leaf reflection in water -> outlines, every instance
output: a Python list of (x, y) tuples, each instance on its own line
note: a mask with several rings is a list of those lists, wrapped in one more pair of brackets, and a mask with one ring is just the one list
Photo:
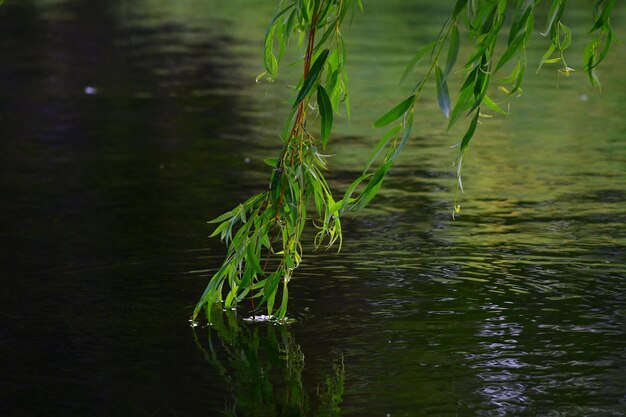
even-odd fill
[(224, 415), (229, 416), (247, 415), (254, 416), (315, 416), (322, 417), (340, 416), (345, 382), (345, 372), (342, 358), (340, 363), (333, 365), (333, 371), (316, 387), (313, 397), (302, 381), (302, 375), (305, 365), (304, 354), (286, 325), (280, 325), (270, 322), (246, 322), (239, 320), (235, 311), (228, 310), (221, 314), (215, 315), (213, 324), (207, 328), (207, 340), (204, 344), (196, 330), (192, 327), (195, 342), (207, 361), (221, 376), (228, 393), (224, 403)]

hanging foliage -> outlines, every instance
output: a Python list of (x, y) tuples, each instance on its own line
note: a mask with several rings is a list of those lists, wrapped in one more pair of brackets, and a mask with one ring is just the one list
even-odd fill
[[(374, 198), (396, 159), (411, 137), (415, 107), (425, 85), (434, 78), (438, 103), (450, 129), (463, 119), (469, 119), (466, 131), (458, 143), (459, 153), (456, 163), (457, 181), (453, 214), (459, 211), (458, 192), (462, 190), (461, 174), (463, 162), (481, 119), (492, 113), (507, 115), (508, 111), (490, 97), (495, 77), (498, 90), (508, 98), (520, 94), (527, 65), (526, 47), (534, 31), (535, 15), (541, 0), (457, 0), (449, 17), (435, 40), (418, 51), (408, 64), (400, 78), (403, 82), (421, 70), (421, 75), (405, 99), (374, 121), (374, 128), (387, 128), (367, 160), (362, 174), (350, 184), (341, 199), (335, 200), (324, 174), (327, 156), (322, 153), (331, 136), (334, 116), (342, 109), (350, 113), (346, 71), (347, 51), (341, 33), (341, 27), (347, 15), (364, 8), (360, 0), (280, 0), (265, 36), (264, 57), (265, 70), (257, 79), (275, 80), (284, 54), (292, 36), (298, 36), (298, 47), (303, 48), (302, 75), (294, 90), (294, 97), (288, 122), (282, 135), (283, 145), (277, 158), (265, 161), (272, 169), (267, 189), (210, 222), (218, 225), (211, 236), (219, 236), (228, 248), (224, 262), (212, 278), (194, 310), (192, 320), (204, 309), (210, 322), (213, 306), (219, 302), (223, 308), (232, 308), (247, 297), (252, 299), (255, 310), (266, 309), (267, 315), (283, 321), (287, 313), (288, 284), (303, 258), (301, 236), (307, 224), (312, 224), (319, 230), (314, 240), (315, 247), (336, 245), (340, 250), (342, 241), (341, 218), (345, 213), (363, 208)], [(616, 0), (599, 0), (595, 2), (590, 32), (594, 37), (585, 49), (583, 68), (593, 86), (600, 86), (595, 69), (606, 57), (615, 35), (609, 20)], [(569, 76), (575, 70), (566, 63), (565, 52), (571, 43), (572, 33), (562, 20), (567, 0), (551, 0), (545, 29), (541, 34), (550, 40), (550, 45), (540, 61), (537, 71), (546, 65), (558, 64), (557, 75)], [(463, 80), (457, 91), (455, 103), (451, 98), (448, 77), (457, 63), (462, 38), (469, 38), (473, 43), (471, 52), (462, 69)], [(308, 109), (315, 109), (320, 120), (320, 132), (312, 132), (307, 125)], [(506, 45), (502, 49), (497, 41), (508, 31)], [(500, 73), (506, 68), (509, 72), (503, 78)], [(314, 213), (307, 212), (307, 207), (315, 207)]]

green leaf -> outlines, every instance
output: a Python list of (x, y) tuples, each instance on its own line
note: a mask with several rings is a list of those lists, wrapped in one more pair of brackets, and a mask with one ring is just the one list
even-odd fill
[[(601, 14), (598, 18), (593, 26), (589, 32), (589, 33), (593, 32), (598, 29), (605, 25), (615, 4), (615, 0), (605, 0), (601, 3), (605, 3), (604, 7)], [(602, 2), (597, 2), (599, 4)]]
[(510, 94), (512, 94), (518, 91), (521, 91), (521, 87), (527, 66), (527, 60), (525, 52), (520, 55), (517, 67), (518, 69)]
[(536, 72), (538, 73), (544, 64), (545, 63), (549, 60), (549, 58), (555, 50), (556, 49), (556, 45), (555, 44), (551, 44), (547, 51), (545, 52), (540, 61), (540, 63)]
[(266, 158), (268, 159), (264, 159), (264, 163), (269, 166), (273, 168), (275, 168), (277, 164), (278, 160), (278, 158)]
[(598, 38), (588, 44), (585, 50), (584, 55), (584, 61), (585, 65), (584, 68), (589, 80), (594, 87), (600, 87), (600, 83), (595, 70), (595, 52), (598, 42)]
[[(277, 288), (282, 276), (281, 270), (277, 270), (268, 276), (264, 281), (263, 291), (263, 296), (260, 302), (258, 307), (269, 301), (273, 302), (273, 297), (275, 296)], [(270, 306), (268, 304), (268, 310), (270, 310)]]
[(358, 178), (354, 181), (352, 183), (348, 188), (345, 193), (343, 199), (340, 201), (344, 201), (341, 209), (342, 213), (345, 212), (347, 207), (351, 200), (351, 197), (355, 189), (366, 179), (372, 175), (370, 174), (363, 174)]
[(372, 152), (366, 164), (363, 172), (366, 173), (372, 164), (376, 159), (384, 147), (388, 144), (391, 139), (396, 137), (401, 130), (403, 126), (399, 125), (393, 128), (386, 133), (379, 141)]
[(453, 18), (456, 18), (458, 15), (467, 4), (468, 0), (457, 0), (452, 14)]
[(534, 0), (525, 0), (523, 5), (515, 11), (509, 34), (508, 40), (507, 44), (511, 45), (513, 41), (524, 27), (528, 25), (528, 19), (532, 19), (532, 13), (534, 6)]
[(232, 223), (229, 221), (225, 221), (219, 225), (209, 237), (210, 238), (214, 237), (221, 233), (224, 229), (230, 225)]
[[(457, 99), (457, 102), (452, 111), (448, 124), (447, 130), (450, 130), (458, 120), (462, 114), (466, 112), (471, 106), (471, 100), (473, 96), (473, 93), (475, 82), (476, 73), (474, 72), (469, 74), (461, 90)], [(480, 71), (477, 67), (474, 71)]]
[(564, 38), (562, 42), (561, 43), (561, 49), (564, 50), (568, 48), (570, 46), (572, 38), (571, 30), (564, 24), (560, 22), (559, 21), (559, 25), (560, 29), (564, 32)]
[(332, 129), (333, 117), (333, 112), (332, 107), (329, 96), (324, 88), (320, 85), (318, 85), (317, 92), (317, 98), (318, 106), (321, 118), (321, 125), (322, 147), (325, 148), (327, 144), (330, 133)]
[(436, 84), (438, 99), (439, 106), (446, 118), (449, 118), (450, 112), (450, 99), (447, 84), (441, 69), (438, 65), (436, 68)]
[(564, 7), (563, 0), (553, 0), (548, 16), (549, 16), (546, 27), (545, 31), (540, 34), (545, 37), (551, 32), (553, 25), (556, 21), (560, 20), (560, 16), (562, 15)]
[(448, 53), (445, 68), (443, 72), (443, 80), (447, 79), (448, 76), (455, 64), (458, 56), (460, 43), (460, 38), (458, 29), (456, 25), (451, 29), (451, 35)]
[(302, 86), (298, 94), (293, 107), (297, 107), (302, 100), (306, 97), (311, 90), (317, 80), (323, 69), (327, 58), (329, 54), (329, 50), (325, 48), (320, 54), (312, 65)]
[(479, 108), (475, 111), (475, 115), (470, 124), (469, 127), (464, 136), (461, 143), (461, 147), (460, 149), (463, 153), (466, 149), (475, 132), (477, 125), (478, 120), (480, 113), (480, 108)]
[(410, 136), (412, 129), (414, 117), (413, 113), (410, 113), (407, 117), (404, 126), (405, 130), (401, 141), (396, 150), (390, 159), (392, 161), (398, 156), (403, 149), (407, 142)]
[(373, 126), (379, 128), (387, 125), (401, 117), (404, 113), (414, 105), (416, 97), (415, 95), (412, 95), (386, 113), (374, 122)]
[(485, 95), (483, 99), (483, 103), (488, 107), (496, 112), (504, 115), (508, 115), (509, 113), (505, 111), (499, 106), (487, 95)]
[(276, 76), (278, 68), (278, 62), (276, 57), (273, 52), (274, 37), (276, 26), (272, 26), (269, 30), (266, 37), (265, 41), (264, 60), (264, 64), (269, 77), (272, 79)]
[(222, 222), (227, 219), (229, 219), (233, 217), (238, 213), (239, 207), (236, 207), (236, 208), (221, 215), (207, 222), (208, 223), (218, 223)]
[(520, 32), (518, 35), (508, 47), (501, 57), (496, 66), (495, 71), (496, 72), (505, 64), (517, 53), (519, 52), (520, 48), (523, 48), (525, 36), (525, 32)]
[(434, 41), (424, 47), (417, 52), (408, 64), (401, 77), (400, 83), (402, 83), (408, 74), (417, 66), (419, 62), (423, 57), (424, 55), (433, 50), (438, 41)]

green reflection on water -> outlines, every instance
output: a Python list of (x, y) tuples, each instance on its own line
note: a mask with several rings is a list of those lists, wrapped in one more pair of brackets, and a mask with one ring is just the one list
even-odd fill
[(215, 315), (215, 320), (207, 330), (207, 343), (203, 343), (194, 328), (194, 338), (198, 348), (204, 354), (206, 361), (220, 374), (230, 396), (224, 400), (224, 414), (228, 416), (244, 415), (251, 416), (311, 416), (328, 417), (341, 415), (341, 404), (343, 397), (345, 374), (343, 363), (333, 365), (333, 373), (326, 376), (323, 382), (318, 384), (313, 405), (310, 399), (310, 394), (303, 382), (303, 372), (305, 368), (305, 355), (286, 325), (276, 325), (272, 323), (242, 323), (232, 309)]

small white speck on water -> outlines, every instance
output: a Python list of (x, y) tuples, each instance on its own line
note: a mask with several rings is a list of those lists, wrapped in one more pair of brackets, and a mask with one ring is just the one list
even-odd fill
[(97, 93), (97, 89), (95, 87), (91, 86), (86, 86), (84, 90), (84, 93), (88, 95), (93, 95)]
[(247, 322), (266, 322), (271, 320), (275, 317), (271, 315), (255, 315), (257, 316), (253, 316), (242, 319)]
[(588, 101), (589, 98), (588, 95), (584, 94), (579, 97), (581, 101), (585, 102)]
[(252, 160), (248, 157), (247, 157), (245, 158), (244, 159), (244, 163), (249, 164), (251, 161)]

